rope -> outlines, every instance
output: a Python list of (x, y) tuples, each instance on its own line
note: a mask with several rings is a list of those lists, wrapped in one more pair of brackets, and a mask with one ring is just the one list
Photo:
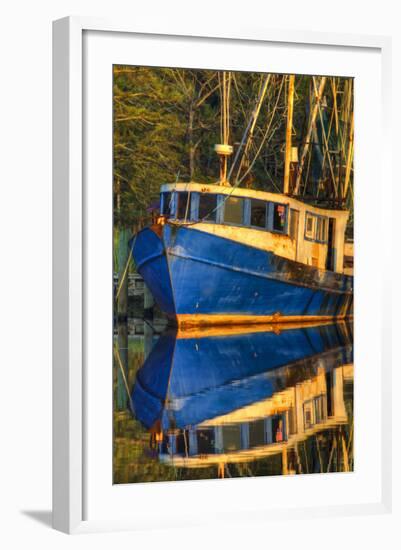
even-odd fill
[(256, 125), (257, 119), (258, 119), (263, 100), (267, 90), (267, 87), (269, 83), (271, 74), (269, 74), (266, 79), (263, 85), (262, 91), (260, 93), (258, 102), (256, 107), (253, 113), (253, 118), (251, 126), (248, 134), (247, 141), (245, 145), (243, 154), (238, 168), (237, 173), (236, 179), (238, 179), (242, 168), (243, 163), (248, 155), (250, 147), (253, 142), (253, 136)]
[(122, 288), (124, 282), (128, 271), (129, 265), (132, 259), (132, 254), (133, 250), (136, 240), (136, 234), (132, 241), (132, 245), (130, 248), (130, 250), (125, 268), (121, 280), (119, 281), (119, 285), (117, 289), (116, 295), (116, 299), (117, 301)]
[(133, 410), (133, 406), (129, 388), (128, 383), (124, 369), (119, 352), (118, 347), (114, 347), (114, 354), (120, 369), (124, 384), (127, 393), (127, 397), (128, 397), (131, 410), (132, 412)]
[(239, 171), (237, 177), (237, 181), (238, 179), (240, 184), (251, 171), (264, 145), (271, 127), (278, 104), (280, 99), (284, 81), (284, 78), (281, 83), (278, 95), (275, 103), (270, 121), (268, 126), (263, 137), (260, 145), (258, 149), (252, 162), (240, 179), (239, 176)]
[(229, 172), (227, 180), (229, 181), (233, 172), (235, 166), (238, 160), (241, 150), (245, 143), (249, 131), (252, 126), (255, 118), (257, 119), (262, 101), (265, 94), (270, 77), (270, 73), (266, 78), (261, 92), (258, 98), (257, 103), (247, 126), (244, 133), (240, 144), (237, 151)]

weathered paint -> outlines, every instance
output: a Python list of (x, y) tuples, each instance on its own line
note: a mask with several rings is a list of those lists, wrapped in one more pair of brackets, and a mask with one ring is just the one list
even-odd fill
[[(279, 335), (282, 331), (294, 329), (309, 328), (332, 325), (334, 320), (330, 319), (323, 321), (319, 318), (306, 324), (304, 318), (298, 321), (291, 321), (282, 323), (278, 322), (263, 324), (265, 323), (252, 323), (220, 324), (209, 324), (202, 325), (198, 324), (181, 327), (177, 327), (177, 338), (183, 339), (192, 338), (196, 338), (212, 336), (230, 336), (248, 333), (252, 330), (252, 333), (263, 332), (273, 332)], [(343, 321), (339, 320), (337, 323), (343, 325)]]
[(208, 223), (202, 222), (194, 225), (198, 230), (208, 232), (267, 251), (271, 251), (282, 257), (298, 261), (306, 265), (313, 265), (325, 269), (328, 247), (327, 243), (321, 243), (309, 240), (305, 236), (305, 221), (307, 213), (335, 219), (335, 237), (334, 241), (335, 255), (334, 272), (343, 273), (344, 241), (345, 230), (349, 214), (348, 211), (328, 209), (312, 206), (294, 198), (281, 194), (265, 192), (253, 189), (235, 188), (227, 187), (214, 184), (201, 184), (192, 182), (184, 183), (167, 184), (162, 186), (161, 192), (191, 192), (217, 194), (221, 196), (233, 195), (233, 197), (252, 198), (268, 202), (279, 203), (299, 212), (298, 234), (296, 238), (292, 239), (287, 235), (267, 231), (262, 229), (240, 226), (232, 226), (222, 223)]
[(257, 315), (226, 315), (216, 314), (212, 315), (192, 314), (177, 314), (176, 318), (178, 327), (182, 329), (186, 329), (191, 327), (212, 326), (219, 325), (223, 326), (236, 325), (267, 323), (279, 323), (283, 324), (287, 323), (291, 324), (298, 323), (306, 324), (313, 323), (318, 323), (318, 324), (344, 320), (352, 316), (341, 315), (323, 316), (283, 316), (279, 314), (270, 316)]
[(130, 241), (130, 248), (132, 249), (133, 257), (139, 272), (143, 277), (147, 286), (153, 295), (155, 300), (163, 312), (170, 317), (175, 317), (175, 307), (168, 268), (163, 241), (161, 237), (162, 233), (162, 226), (158, 226), (160, 229), (160, 235), (148, 228), (140, 232), (134, 241)]
[(137, 269), (154, 295), (156, 302), (166, 314), (180, 322), (191, 323), (188, 316), (192, 316), (192, 324), (198, 322), (249, 322), (253, 316), (252, 322), (279, 322), (304, 319), (312, 320), (351, 316), (352, 287), (353, 279), (342, 274), (323, 270), (284, 258), (274, 253), (185, 226), (178, 227), (167, 224), (162, 227), (158, 235), (150, 229), (144, 229), (137, 236), (132, 250)]

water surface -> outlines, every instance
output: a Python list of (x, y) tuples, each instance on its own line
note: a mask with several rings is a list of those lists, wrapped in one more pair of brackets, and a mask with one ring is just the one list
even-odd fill
[(339, 324), (218, 328), (180, 332), (169, 330), (157, 335), (149, 324), (144, 324), (144, 335), (129, 337), (126, 326), (119, 324), (115, 342), (114, 387), (114, 483), (304, 474), (353, 471), (353, 365), (352, 324), (343, 322)]

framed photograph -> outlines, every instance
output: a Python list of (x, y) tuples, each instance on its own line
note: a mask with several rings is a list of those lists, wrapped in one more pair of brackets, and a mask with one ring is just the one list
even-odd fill
[(67, 532), (149, 528), (184, 525), (224, 520), (235, 521), (387, 512), (391, 505), (390, 435), (386, 429), (390, 400), (391, 360), (388, 353), (385, 308), (388, 303), (385, 238), (387, 209), (391, 203), (391, 173), (383, 154), (389, 142), (390, 41), (386, 38), (259, 30), (157, 29), (76, 17), (55, 21), (53, 44), (54, 191), (53, 212), (53, 347), (54, 527)]

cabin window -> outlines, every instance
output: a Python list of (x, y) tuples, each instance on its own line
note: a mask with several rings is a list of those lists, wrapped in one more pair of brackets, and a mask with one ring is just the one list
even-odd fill
[(298, 237), (299, 217), (299, 211), (291, 208), (290, 213), (290, 238), (295, 241)]
[(241, 449), (241, 436), (240, 425), (226, 425), (222, 427), (223, 444), (223, 448), (225, 452), (230, 452), (235, 451)]
[(250, 448), (258, 446), (264, 445), (266, 441), (265, 426), (264, 419), (260, 419), (249, 423), (249, 446)]
[(167, 217), (171, 217), (172, 213), (172, 196), (171, 192), (163, 192), (162, 195), (162, 214)]
[(281, 204), (278, 204), (274, 203), (273, 206), (273, 222), (272, 226), (274, 231), (284, 232), (285, 231), (286, 223), (286, 206)]
[(327, 238), (327, 218), (322, 217), (318, 217), (317, 219), (316, 230), (316, 240), (323, 242), (326, 242)]
[(323, 395), (319, 396), (314, 399), (315, 415), (315, 423), (319, 423), (323, 422), (326, 418), (326, 406), (325, 397), (326, 396)]
[(210, 428), (199, 430), (197, 432), (197, 445), (199, 454), (210, 454), (214, 453), (215, 449), (215, 439), (214, 430)]
[(266, 202), (259, 200), (251, 199), (251, 212), (250, 225), (255, 227), (266, 228), (266, 222), (267, 218), (266, 214), (267, 206)]
[(305, 430), (309, 429), (314, 425), (313, 412), (313, 401), (311, 400), (309, 401), (308, 401), (303, 404), (304, 420), (304, 428)]
[(201, 220), (205, 218), (207, 219), (204, 221), (216, 221), (217, 203), (217, 195), (211, 194), (201, 194), (199, 197), (199, 211), (198, 218)]
[(328, 224), (327, 217), (306, 213), (305, 228), (305, 236), (307, 239), (314, 240), (320, 242), (327, 242), (327, 234)]
[(224, 223), (240, 224), (244, 223), (243, 222), (243, 203), (244, 203), (243, 199), (236, 197), (230, 197), (225, 200), (224, 211)]
[(184, 456), (188, 454), (188, 434), (189, 434), (188, 430), (180, 430), (176, 437), (176, 453), (179, 455), (184, 455)]
[(187, 192), (179, 192), (181, 193), (177, 193), (177, 201), (176, 218), (179, 219), (188, 219), (190, 216), (190, 194)]
[(313, 216), (309, 214), (306, 215), (305, 230), (305, 236), (310, 239), (314, 239), (314, 238), (315, 216)]
[(279, 443), (286, 440), (287, 439), (285, 431), (285, 428), (284, 419), (282, 415), (272, 416), (272, 432), (273, 442), (278, 443)]

